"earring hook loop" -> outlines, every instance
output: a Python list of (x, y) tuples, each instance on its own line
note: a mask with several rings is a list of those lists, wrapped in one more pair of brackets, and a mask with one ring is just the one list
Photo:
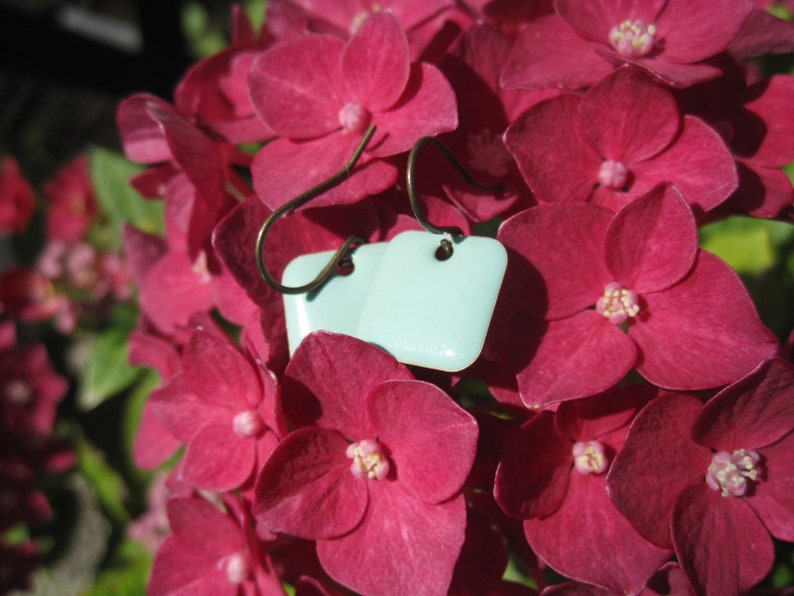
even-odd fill
[(348, 177), (362, 155), (377, 129), (373, 123), (367, 129), (351, 157), (341, 169), (332, 176), (282, 205), (272, 212), (262, 224), (257, 237), (255, 251), (257, 268), (263, 280), (276, 290), (284, 294), (297, 294), (309, 292), (317, 289), (327, 282), (330, 277), (336, 273), (336, 268), (349, 254), (356, 246), (366, 243), (366, 239), (354, 235), (347, 238), (330, 259), (328, 264), (322, 269), (315, 279), (301, 286), (286, 286), (277, 281), (267, 269), (264, 258), (264, 252), (266, 236), (272, 226), (280, 217), (293, 211), (343, 182)]
[[(409, 154), (406, 172), (406, 186), (410, 204), (415, 217), (425, 230), (431, 233), (451, 236), (458, 239), (466, 234), (457, 226), (436, 226), (429, 221), (424, 213), (419, 197), (416, 191), (416, 164), (419, 152), (424, 145), (432, 143), (465, 181), (471, 186), (480, 190), (498, 190), (502, 185), (498, 184), (485, 186), (475, 180), (452, 152), (440, 141), (434, 137), (427, 136), (419, 139), (412, 148)], [(444, 256), (439, 258), (443, 260), (450, 257), (453, 251), (452, 242), (447, 238), (443, 238), (439, 248)]]

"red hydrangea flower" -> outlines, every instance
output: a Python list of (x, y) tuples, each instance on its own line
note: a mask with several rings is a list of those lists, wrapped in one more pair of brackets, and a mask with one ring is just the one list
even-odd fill
[(589, 204), (573, 203), (532, 207), (502, 224), (498, 236), (511, 253), (503, 291), (522, 309), (524, 322), (513, 320), (513, 343), (535, 347), (531, 358), (519, 364), (517, 377), (521, 398), (528, 407), (594, 394), (616, 384), (635, 364), (639, 373), (658, 386), (674, 389), (698, 389), (726, 385), (751, 371), (758, 363), (775, 355), (778, 347), (776, 338), (761, 322), (746, 289), (732, 268), (711, 254), (698, 249), (694, 216), (678, 190), (665, 183), (634, 200), (616, 214)]
[(226, 512), (206, 501), (196, 498), (179, 497), (168, 500), (167, 509), (172, 533), (161, 545), (155, 557), (147, 590), (149, 596), (165, 596), (175, 594), (190, 594), (196, 596), (230, 596), (266, 594), (273, 595), (285, 594), (282, 586), (275, 574), (269, 557), (254, 536), (251, 519), (243, 504), (232, 496), (221, 502)]
[(332, 34), (346, 40), (355, 34), (367, 18), (375, 14), (386, 12), (393, 14), (405, 31), (413, 59), (422, 56), (442, 26), (446, 17), (455, 4), (453, 0), (337, 0), (332, 3), (325, 2), (319, 3), (315, 0), (271, 0), (267, 6), (267, 14), (264, 26), (280, 40), (294, 39), (309, 32), (314, 33)]
[(45, 185), (45, 191), (48, 199), (47, 220), (46, 224), (48, 240), (76, 241), (82, 239), (93, 222), (97, 210), (96, 199), (89, 173), (88, 158), (82, 154), (60, 170), (55, 178)]
[(264, 461), (284, 430), (276, 409), (277, 384), (274, 376), (258, 362), (251, 362), (227, 339), (199, 328), (194, 332), (183, 353), (183, 369), (162, 387), (153, 392), (150, 398), (151, 409), (168, 431), (187, 446), (181, 476), (184, 481), (197, 488), (221, 491), (238, 488), (252, 477), (258, 462)]
[(361, 593), (406, 594), (415, 591), (419, 577), (426, 593), (445, 594), (464, 539), (466, 508), (460, 491), (474, 460), (477, 438), (477, 422), (436, 386), (413, 379), (408, 370), (385, 352), (352, 337), (320, 332), (308, 336), (296, 351), (286, 371), (282, 394), (285, 416), (296, 429), (280, 442), (257, 478), (253, 511), (257, 519), (270, 529), (317, 541), (319, 560), (330, 577)]
[(752, 0), (605, 0), (595, 3), (583, 3), (578, 0), (554, 0), (556, 14), (537, 19), (524, 28), (518, 38), (511, 58), (504, 68), (503, 83), (508, 88), (525, 88), (557, 86), (573, 89), (589, 86), (608, 74), (617, 65), (628, 64), (648, 72), (664, 84), (682, 87), (719, 76), (719, 69), (703, 61), (726, 49), (741, 28), (753, 8)]
[(122, 101), (117, 112), (117, 119), (126, 155), (133, 161), (148, 164), (158, 164), (157, 168), (145, 172), (131, 182), (144, 196), (165, 198), (167, 204), (178, 203), (177, 208), (185, 212), (183, 228), (187, 235), (187, 249), (192, 259), (196, 259), (200, 251), (208, 248), (211, 231), (221, 217), (235, 205), (230, 188), (245, 197), (251, 192), (233, 171), (229, 164), (237, 163), (248, 166), (250, 159), (228, 143), (222, 143), (206, 134), (168, 103), (152, 95), (138, 94)]
[(3, 157), (0, 161), (0, 234), (23, 231), (27, 226), (33, 214), (35, 207), (35, 196), (32, 189), (22, 174), (15, 159), (8, 157)]
[(255, 190), (264, 203), (273, 209), (336, 173), (349, 159), (369, 124), (376, 124), (378, 130), (351, 177), (313, 202), (312, 206), (353, 202), (390, 187), (396, 181), (396, 168), (382, 159), (409, 150), (419, 138), (452, 130), (458, 125), (454, 93), (438, 68), (428, 64), (411, 63), (405, 32), (391, 13), (376, 13), (366, 19), (348, 43), (329, 35), (307, 35), (268, 50), (255, 61), (250, 74), (251, 92), (256, 110), (267, 126), (282, 137), (268, 144), (257, 153), (252, 166)]
[(781, 169), (794, 160), (794, 119), (787, 108), (794, 94), (794, 76), (780, 75), (764, 78), (748, 84), (746, 69), (727, 57), (721, 64), (725, 73), (722, 77), (676, 92), (679, 103), (687, 112), (699, 115), (722, 135), (738, 164), (739, 186), (729, 200), (721, 206), (728, 211), (738, 211), (757, 217), (774, 217), (794, 202), (794, 192), (791, 181)]
[(174, 93), (175, 106), (183, 113), (191, 115), (200, 127), (208, 129), (222, 138), (233, 143), (260, 142), (272, 137), (273, 133), (265, 127), (262, 121), (256, 116), (249, 92), (248, 75), (251, 65), (258, 55), (273, 42), (264, 29), (260, 35), (256, 35), (243, 9), (239, 6), (232, 6), (233, 38), (229, 47), (197, 62), (191, 67), (180, 81)]
[(556, 202), (586, 200), (615, 210), (665, 180), (676, 184), (688, 202), (706, 212), (725, 200), (739, 183), (731, 154), (718, 133), (696, 117), (681, 115), (672, 94), (627, 66), (618, 70), (591, 88), (582, 98), (568, 94), (539, 103), (525, 112), (511, 125), (506, 134), (506, 146), (515, 158), (526, 182), (540, 201)]
[(606, 480), (613, 503), (647, 539), (662, 546), (674, 547), (680, 565), (697, 592), (714, 595), (744, 592), (768, 574), (775, 556), (770, 534), (783, 541), (794, 541), (794, 457), (794, 366), (777, 358), (765, 363), (703, 404), (697, 398), (683, 394), (664, 394), (649, 404), (636, 418)]
[(524, 530), (527, 540), (540, 559), (567, 577), (597, 585), (621, 593), (638, 593), (657, 569), (671, 554), (669, 550), (655, 546), (639, 535), (608, 499), (605, 487), (605, 478), (614, 457), (622, 446), (629, 424), (638, 410), (654, 393), (649, 387), (636, 386), (607, 392), (591, 398), (562, 404), (556, 413), (545, 411), (531, 418), (507, 443), (496, 475), (495, 498), (508, 514), (525, 519)]

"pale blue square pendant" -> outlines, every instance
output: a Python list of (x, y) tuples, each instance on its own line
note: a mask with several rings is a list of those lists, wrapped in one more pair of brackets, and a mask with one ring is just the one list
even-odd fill
[[(351, 256), (354, 266), (353, 272), (346, 276), (336, 275), (315, 291), (291, 295), (286, 293), (283, 297), (290, 355), (294, 353), (301, 341), (311, 332), (322, 330), (355, 336), (362, 310), (366, 301), (382, 255), (386, 251), (387, 243), (375, 243), (358, 246)], [(281, 283), (288, 286), (301, 286), (313, 280), (331, 259), (335, 251), (327, 251), (297, 257), (286, 266)]]
[(506, 249), (495, 239), (471, 236), (453, 241), (454, 251), (449, 260), (438, 260), (435, 255), (442, 236), (425, 232), (411, 231), (402, 233), (390, 241), (381, 257), (354, 335), (385, 349), (401, 362), (451, 372), (462, 370), (472, 364), (481, 353), (507, 264)]

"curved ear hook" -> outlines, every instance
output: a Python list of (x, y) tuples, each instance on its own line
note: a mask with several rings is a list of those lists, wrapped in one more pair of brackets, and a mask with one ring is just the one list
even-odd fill
[(355, 246), (366, 243), (366, 239), (356, 236), (351, 236), (345, 240), (316, 278), (310, 282), (301, 286), (292, 287), (283, 285), (274, 278), (267, 269), (264, 259), (264, 247), (266, 237), (270, 229), (277, 219), (301, 206), (338, 185), (348, 177), (366, 148), (375, 132), (375, 124), (369, 126), (353, 154), (343, 168), (329, 178), (279, 207), (270, 214), (261, 227), (258, 234), (255, 251), (257, 268), (263, 280), (276, 290), (285, 294), (297, 294), (312, 291), (322, 286), (336, 271), (337, 266), (341, 264)]
[[(448, 148), (434, 137), (423, 137), (412, 147), (408, 158), (406, 178), (406, 185), (410, 204), (417, 221), (429, 232), (436, 234), (441, 234), (459, 238), (465, 235), (463, 231), (456, 226), (445, 226), (439, 227), (432, 224), (425, 216), (416, 191), (415, 171), (418, 153), (425, 144), (432, 142), (466, 182), (470, 185), (481, 190), (495, 190), (501, 188), (501, 184), (485, 186), (477, 182)], [(452, 243), (448, 238), (444, 238), (439, 248), (442, 254), (436, 254), (440, 260), (444, 260), (452, 255), (453, 250)]]

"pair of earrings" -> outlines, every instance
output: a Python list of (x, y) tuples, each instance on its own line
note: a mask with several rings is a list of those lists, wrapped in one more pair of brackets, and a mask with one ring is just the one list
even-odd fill
[[(323, 330), (350, 335), (381, 347), (403, 363), (450, 372), (462, 370), (472, 364), (481, 352), (507, 265), (507, 254), (502, 244), (493, 238), (465, 236), (459, 228), (434, 226), (424, 217), (415, 188), (415, 164), (420, 147), (432, 141), (469, 184), (479, 186), (445, 147), (431, 137), (420, 139), (410, 152), (407, 170), (407, 189), (413, 213), (425, 231), (405, 231), (389, 241), (368, 244), (361, 237), (351, 236), (337, 250), (298, 256), (287, 265), (280, 283), (268, 272), (264, 259), (265, 237), (275, 221), (339, 184), (350, 174), (375, 132), (374, 124), (367, 131), (349, 161), (335, 175), (276, 209), (262, 225), (256, 243), (256, 263), (262, 278), (283, 295), (290, 353), (294, 351), (305, 336), (314, 331)], [(340, 268), (347, 269), (346, 275), (338, 275)]]

